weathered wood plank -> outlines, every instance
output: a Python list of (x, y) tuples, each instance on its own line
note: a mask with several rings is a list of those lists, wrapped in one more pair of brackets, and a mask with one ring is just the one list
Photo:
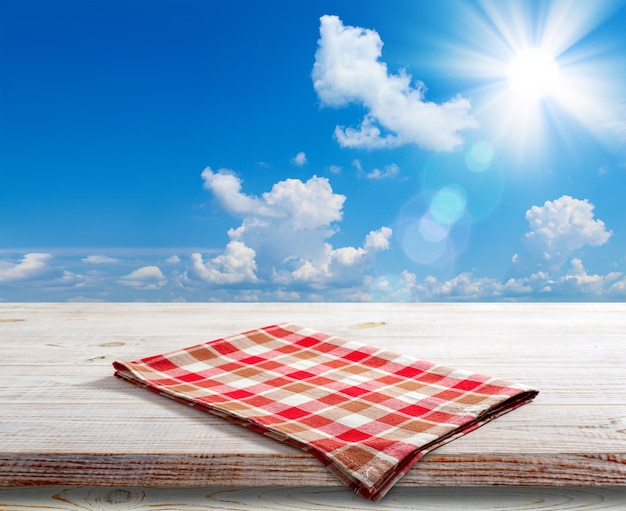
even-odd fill
[[(96, 394), (99, 403), (112, 401), (120, 405), (136, 403), (138, 395), (142, 393), (113, 377), (110, 361), (98, 358), (93, 363), (75, 364), (11, 364), (11, 383), (0, 387), (0, 403), (13, 403), (17, 400), (35, 405), (41, 402), (61, 404), (74, 403), (78, 400), (87, 401)], [(568, 379), (564, 380), (561, 372), (548, 365), (519, 367), (520, 365), (488, 363), (477, 361), (473, 364), (454, 364), (455, 360), (462, 362), (457, 355), (454, 359), (438, 358), (438, 362), (487, 374), (521, 380), (531, 385), (539, 387), (544, 391), (534, 402), (544, 404), (589, 404), (596, 405), (611, 404), (618, 405), (626, 402), (626, 365), (600, 366), (568, 366), (567, 371)], [(79, 381), (82, 385), (72, 385)], [(3, 380), (0, 375), (0, 385)]]
[[(0, 464), (10, 469), (9, 479), (0, 478), (0, 486), (103, 485), (142, 485), (150, 487), (195, 487), (245, 485), (255, 487), (278, 485), (285, 487), (311, 486), (320, 487), (334, 486), (339, 482), (315, 460), (298, 454), (283, 456), (278, 454), (273, 457), (264, 456), (225, 454), (220, 456), (181, 454), (144, 455), (140, 454), (110, 455), (81, 455), (50, 454), (43, 458), (39, 455), (4, 455), (0, 460)], [(412, 469), (398, 482), (397, 486), (421, 487), (444, 486), (448, 487), (505, 485), (510, 486), (624, 486), (626, 456), (622, 455), (522, 454), (485, 455), (472, 453), (467, 455), (434, 454)]]
[[(84, 410), (75, 404), (67, 407), (68, 413), (53, 406), (49, 408), (39, 404), (39, 409), (28, 404), (10, 405), (2, 409), (12, 414), (23, 414), (19, 421), (12, 421), (13, 426), (5, 425), (1, 452), (7, 454), (34, 453), (41, 452), (63, 454), (79, 447), (87, 451), (96, 444), (105, 444), (107, 448), (101, 452), (118, 454), (142, 452), (151, 448), (156, 454), (179, 453), (220, 455), (235, 452), (242, 455), (290, 455), (299, 451), (203, 412), (173, 402), (153, 405), (138, 403), (121, 408), (115, 406)], [(437, 453), (488, 455), (498, 455), (510, 453), (551, 455), (566, 452), (573, 455), (600, 454), (626, 454), (624, 443), (626, 405), (616, 408), (612, 405), (600, 407), (556, 407), (552, 405), (537, 405), (529, 409), (517, 411), (473, 432), (471, 437), (463, 437), (439, 448)], [(63, 424), (63, 434), (55, 428), (55, 424)]]
[(49, 487), (35, 489), (13, 488), (0, 489), (0, 508), (6, 511), (21, 511), (39, 509), (62, 511), (92, 510), (96, 511), (119, 510), (149, 511), (157, 509), (201, 511), (220, 510), (241, 511), (253, 509), (257, 511), (337, 511), (365, 510), (388, 511), (412, 510), (429, 511), (622, 511), (626, 503), (626, 488), (568, 488), (546, 487), (524, 488), (394, 488), (380, 504), (364, 501), (347, 490), (340, 488), (327, 488), (323, 489), (270, 487), (261, 489), (247, 487), (186, 489), (169, 488), (165, 489), (125, 487), (87, 487), (77, 488)]
[[(462, 360), (467, 364), (475, 360), (501, 363), (506, 356), (519, 364), (540, 364), (556, 362), (560, 365), (580, 365), (583, 353), (586, 357), (584, 365), (614, 364), (616, 353), (623, 361), (626, 356), (626, 343), (619, 342), (625, 335), (626, 304), (606, 304), (606, 311), (595, 304), (469, 304), (456, 304), (367, 304), (326, 304), (325, 308), (318, 304), (236, 304), (236, 310), (225, 308), (225, 304), (78, 304), (63, 308), (63, 304), (24, 304), (22, 309), (3, 304), (0, 308), (0, 331), (3, 347), (38, 348), (32, 354), (39, 363), (98, 362), (98, 357), (143, 355), (149, 349), (170, 349), (269, 323), (287, 320), (375, 344), (379, 338), (389, 349), (409, 351), (416, 356)], [(367, 324), (379, 325), (371, 328), (359, 328)], [(13, 358), (6, 363), (20, 363)]]
[(132, 359), (181, 347), (283, 320), (297, 323), (433, 361), (517, 380), (539, 387), (541, 393), (536, 401), (431, 453), (402, 479), (401, 486), (462, 485), (626, 485), (626, 304), (0, 304), (0, 353), (4, 369), (0, 376), (0, 485), (61, 485), (216, 486), (227, 485), (334, 486), (337, 482), (313, 459), (303, 453), (209, 415), (152, 394), (113, 378), (111, 364), (114, 359)]

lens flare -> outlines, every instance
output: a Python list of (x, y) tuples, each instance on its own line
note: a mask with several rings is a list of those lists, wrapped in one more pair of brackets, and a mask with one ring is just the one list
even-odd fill
[[(448, 241), (446, 235), (438, 239), (435, 235), (429, 239), (422, 233), (424, 226), (420, 220), (409, 225), (406, 229), (402, 240), (402, 244), (405, 252), (408, 257), (415, 262), (423, 264), (430, 264), (438, 262), (442, 260), (446, 254)], [(427, 236), (431, 233), (426, 231)], [(431, 223), (429, 228), (433, 227)]]
[(450, 230), (449, 225), (443, 225), (435, 219), (432, 215), (427, 213), (419, 220), (418, 224), (419, 234), (427, 241), (431, 243), (438, 243), (444, 240), (448, 235)]
[(490, 167), (494, 156), (494, 148), (492, 144), (487, 141), (478, 141), (469, 148), (465, 155), (465, 162), (467, 167), (474, 172), (484, 172)]
[(448, 186), (438, 191), (432, 198), (430, 206), (430, 213), (434, 219), (443, 225), (451, 225), (458, 221), (463, 216), (467, 202), (464, 191), (461, 187), (455, 186)]
[(414, 263), (439, 266), (453, 264), (457, 257), (465, 248), (469, 238), (470, 222), (461, 222), (465, 215), (466, 209), (466, 196), (463, 188), (455, 185), (450, 185), (440, 189), (428, 199), (423, 195), (416, 198), (404, 206), (396, 228), (405, 253)]
[(446, 190), (435, 202), (439, 208), (439, 201), (443, 202), (446, 197), (455, 201), (447, 206), (452, 213), (455, 208), (463, 208), (462, 214), (458, 211), (453, 217), (458, 216), (456, 223), (465, 223), (481, 221), (489, 217), (501, 202), (505, 186), (505, 173), (496, 156), (496, 151), (490, 141), (478, 141), (470, 146), (465, 153), (459, 152), (454, 154), (438, 155), (433, 156), (421, 170), (421, 186), (426, 194), (432, 194), (432, 198), (436, 197), (441, 191)]

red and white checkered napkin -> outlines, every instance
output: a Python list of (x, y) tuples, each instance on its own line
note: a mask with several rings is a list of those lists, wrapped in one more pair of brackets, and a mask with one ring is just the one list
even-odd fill
[(177, 351), (132, 362), (115, 362), (116, 375), (165, 395), (226, 418), (311, 453), (352, 490), (365, 498), (380, 499), (406, 471), (429, 451), (482, 425), (490, 420), (531, 400), (538, 394), (536, 390), (512, 382), (437, 365), (291, 324), (280, 324), (247, 332)]

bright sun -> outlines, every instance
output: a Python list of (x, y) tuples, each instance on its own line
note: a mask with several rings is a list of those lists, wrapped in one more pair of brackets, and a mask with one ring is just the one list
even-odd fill
[(556, 63), (552, 56), (547, 52), (539, 48), (533, 48), (520, 51), (509, 64), (508, 73), (508, 83), (511, 89), (518, 98), (528, 101), (536, 101), (547, 97), (557, 92), (558, 80), (558, 68)]
[(609, 59), (613, 51), (603, 40), (593, 43), (586, 37), (613, 12), (610, 2), (581, 2), (568, 0), (561, 2), (495, 2), (478, 2), (480, 9), (469, 9), (472, 43), (454, 47), (450, 65), (474, 80), (476, 84), (472, 91), (476, 114), (480, 113), (482, 124), (493, 130), (491, 143), (495, 147), (506, 142), (510, 147), (522, 150), (532, 147), (549, 149), (552, 134), (570, 142), (565, 134), (578, 125), (594, 130), (609, 125), (601, 119), (616, 118), (620, 114), (611, 111), (610, 103), (623, 96), (623, 83), (614, 77)]

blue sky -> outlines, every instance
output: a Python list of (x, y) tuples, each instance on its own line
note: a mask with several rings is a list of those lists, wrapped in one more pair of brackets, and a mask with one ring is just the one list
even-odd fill
[(0, 0), (0, 300), (9, 301), (508, 301), (567, 300), (624, 301), (626, 292), (626, 2), (530, 1), (295, 1)]

